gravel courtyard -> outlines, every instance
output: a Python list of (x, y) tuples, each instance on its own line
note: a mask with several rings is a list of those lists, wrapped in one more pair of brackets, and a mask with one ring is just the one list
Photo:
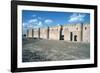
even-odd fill
[(22, 61), (25, 62), (30, 62), (45, 61), (54, 61), (69, 60), (74, 60), (85, 59), (89, 59), (90, 57), (90, 43), (82, 43), (76, 42), (78, 43), (72, 42), (68, 42), (61, 40), (52, 40), (36, 39), (25, 39), (23, 40), (22, 51)]

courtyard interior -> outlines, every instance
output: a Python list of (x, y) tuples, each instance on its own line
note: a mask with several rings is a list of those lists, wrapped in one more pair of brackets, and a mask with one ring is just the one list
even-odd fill
[(78, 42), (69, 42), (62, 40), (52, 40), (42, 39), (38, 39), (34, 38), (36, 39), (30, 38), (24, 38), (22, 41), (22, 61), (25, 62), (32, 62), (47, 61), (57, 61), (70, 60), (74, 60), (89, 59), (90, 57), (90, 43)]

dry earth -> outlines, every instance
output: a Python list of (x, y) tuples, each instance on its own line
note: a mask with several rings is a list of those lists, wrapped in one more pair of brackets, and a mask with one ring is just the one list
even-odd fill
[(76, 42), (78, 43), (72, 42), (68, 42), (61, 40), (52, 40), (36, 39), (25, 39), (23, 40), (22, 51), (22, 61), (25, 62), (30, 62), (45, 61), (51, 61), (66, 60), (70, 60), (89, 59), (90, 57), (90, 43), (84, 43), (80, 42), (82, 43)]

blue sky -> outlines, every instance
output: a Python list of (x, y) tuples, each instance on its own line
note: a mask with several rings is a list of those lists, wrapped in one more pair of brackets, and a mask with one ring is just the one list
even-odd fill
[(69, 12), (59, 12), (45, 11), (41, 11), (27, 10), (23, 10), (22, 13), (22, 20), (23, 28), (26, 29), (31, 28), (29, 27), (34, 28), (41, 28), (49, 26), (55, 26), (69, 24), (74, 24), (82, 22), (84, 23), (88, 23), (89, 25), (90, 21), (90, 14), (88, 13), (83, 13)]

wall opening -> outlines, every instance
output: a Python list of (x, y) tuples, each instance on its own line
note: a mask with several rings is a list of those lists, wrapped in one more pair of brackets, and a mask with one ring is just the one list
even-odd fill
[(74, 41), (77, 41), (77, 35), (74, 36)]
[(64, 40), (64, 35), (59, 36), (62, 38), (59, 40)]
[(85, 27), (85, 31), (87, 28), (88, 27)]
[(74, 40), (73, 39), (73, 34), (74, 33), (70, 32), (70, 41)]

